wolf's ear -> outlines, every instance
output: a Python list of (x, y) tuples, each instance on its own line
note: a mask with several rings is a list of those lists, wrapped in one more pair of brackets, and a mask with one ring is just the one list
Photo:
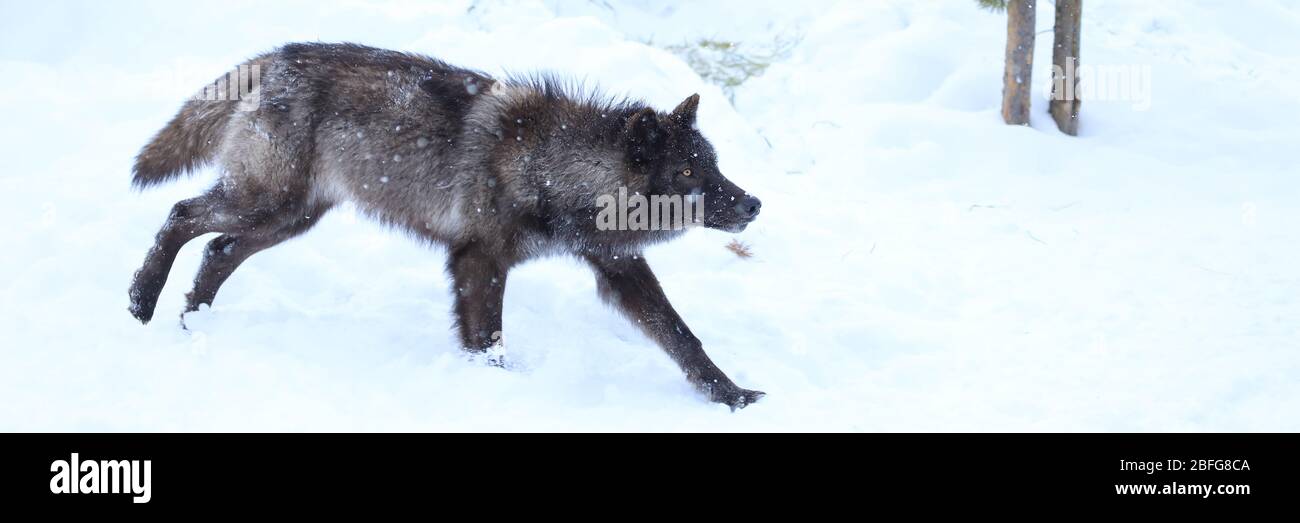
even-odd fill
[(634, 163), (643, 163), (652, 161), (661, 148), (661, 143), (664, 137), (664, 133), (659, 126), (657, 113), (651, 108), (645, 108), (629, 117), (625, 130), (629, 156)]
[(679, 123), (687, 125), (694, 125), (696, 120), (696, 114), (700, 98), (698, 94), (692, 94), (682, 102), (672, 111), (671, 116)]

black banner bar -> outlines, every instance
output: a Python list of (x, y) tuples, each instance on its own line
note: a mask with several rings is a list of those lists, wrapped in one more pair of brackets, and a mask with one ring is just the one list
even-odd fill
[(80, 508), (154, 512), (205, 506), (275, 506), (326, 509), (342, 506), (424, 507), (430, 500), (493, 503), (505, 497), (543, 507), (574, 496), (626, 503), (667, 494), (702, 499), (743, 499), (748, 510), (811, 502), (822, 508), (871, 500), (873, 505), (936, 508), (935, 502), (966, 501), (996, 506), (1117, 507), (1200, 510), (1288, 505), (1300, 494), (1296, 435), (1183, 434), (771, 435), (195, 434), (10, 434), (0, 436), (0, 500), (5, 507)]

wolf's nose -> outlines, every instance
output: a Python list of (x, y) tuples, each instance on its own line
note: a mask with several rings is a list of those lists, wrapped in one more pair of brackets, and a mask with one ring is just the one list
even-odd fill
[(761, 202), (758, 198), (751, 196), (745, 196), (736, 207), (738, 211), (743, 217), (751, 219), (758, 215), (761, 208)]

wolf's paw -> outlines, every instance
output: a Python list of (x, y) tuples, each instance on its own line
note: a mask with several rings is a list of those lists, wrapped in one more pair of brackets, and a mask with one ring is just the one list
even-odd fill
[(147, 278), (142, 278), (138, 272), (128, 292), (129, 303), (128, 310), (141, 324), (149, 324), (154, 314), (161, 285), (151, 281)]
[(742, 409), (749, 405), (753, 404), (766, 395), (766, 392), (744, 389), (734, 385), (710, 387), (709, 391), (711, 400), (729, 406), (732, 412), (738, 409)]
[(468, 361), (478, 364), (490, 367), (499, 368), (505, 370), (518, 370), (518, 365), (514, 359), (507, 356), (503, 345), (497, 344), (485, 349), (472, 349), (464, 348), (463, 351)]
[(487, 366), (499, 368), (506, 370), (511, 370), (513, 367), (513, 361), (507, 358), (505, 354), (485, 354), (481, 356), (482, 358), (482, 363)]
[(154, 310), (153, 305), (140, 302), (133, 299), (128, 307), (128, 311), (139, 321), (143, 324), (148, 324), (152, 318)]

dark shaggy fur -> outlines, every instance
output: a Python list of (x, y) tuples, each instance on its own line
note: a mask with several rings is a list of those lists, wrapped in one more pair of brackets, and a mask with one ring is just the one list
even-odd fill
[(738, 232), (757, 216), (760, 203), (718, 172), (714, 150), (694, 126), (699, 97), (693, 94), (667, 114), (634, 100), (610, 100), (546, 76), (498, 79), (422, 56), (347, 44), (291, 44), (247, 62), (261, 69), (255, 107), (238, 108), (241, 102), (190, 100), (138, 155), (133, 182), (140, 187), (155, 185), (215, 161), (222, 177), (206, 194), (176, 203), (130, 288), (131, 313), (144, 323), (150, 320), (176, 253), (188, 241), (209, 231), (223, 234), (210, 242), (185, 310), (211, 303), (223, 281), (249, 256), (308, 230), (335, 205), (349, 200), (369, 216), (449, 248), (448, 270), (455, 283), (455, 312), (462, 343), (470, 351), (485, 351), (500, 340), (502, 300), (509, 269), (527, 259), (548, 254), (569, 254), (588, 261), (595, 272), (602, 297), (632, 319), (682, 367), (689, 380), (713, 400), (740, 408), (757, 400), (763, 393), (740, 388), (713, 364), (672, 306), (640, 253), (644, 245), (676, 237), (682, 230), (599, 230), (596, 224), (597, 196), (615, 194), (621, 186), (634, 195), (699, 195), (704, 201), (703, 226)]

